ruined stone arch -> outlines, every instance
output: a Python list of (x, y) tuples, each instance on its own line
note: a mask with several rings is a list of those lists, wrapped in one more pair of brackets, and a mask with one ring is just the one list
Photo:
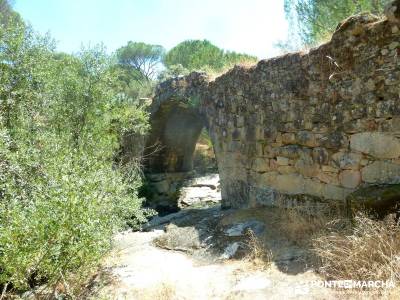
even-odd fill
[[(355, 191), (374, 186), (400, 184), (400, 140), (399, 136), (400, 108), (399, 84), (400, 78), (400, 64), (399, 21), (396, 4), (390, 9), (386, 19), (379, 20), (375, 17), (362, 14), (348, 19), (342, 23), (329, 42), (307, 52), (294, 53), (263, 61), (250, 68), (236, 67), (210, 82), (204, 73), (194, 73), (165, 81), (158, 86), (152, 105), (151, 130), (146, 149), (147, 171), (156, 173), (169, 172), (185, 172), (191, 170), (194, 147), (203, 126), (207, 126), (213, 143), (221, 181), (222, 203), (224, 207), (290, 206), (305, 205), (318, 209), (332, 205), (343, 206), (355, 199), (350, 197)], [(155, 144), (160, 148), (153, 153)], [(399, 202), (397, 193), (394, 202)]]
[(151, 107), (151, 129), (150, 134), (147, 140), (145, 154), (145, 165), (148, 172), (158, 173), (165, 172), (187, 172), (193, 170), (193, 156), (198, 139), (203, 128), (207, 126), (205, 118), (201, 112), (200, 105), (201, 94), (205, 89), (208, 83), (208, 77), (203, 73), (193, 73), (188, 76), (184, 76), (173, 78), (164, 82), (158, 86)]

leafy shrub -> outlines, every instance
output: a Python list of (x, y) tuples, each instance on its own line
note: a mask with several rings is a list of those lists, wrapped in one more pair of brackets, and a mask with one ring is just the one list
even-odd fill
[(128, 222), (137, 228), (149, 212), (142, 209), (137, 190), (140, 184), (138, 170), (134, 163), (121, 168), (115, 162), (115, 153), (120, 148), (121, 136), (125, 131), (144, 135), (148, 129), (148, 114), (128, 96), (120, 96), (126, 92), (119, 89), (118, 77), (110, 59), (105, 53), (101, 46), (90, 49), (83, 49), (81, 53), (75, 56), (54, 52), (54, 46), (50, 38), (40, 36), (18, 20), (9, 20), (6, 25), (0, 25), (0, 247), (0, 284), (19, 291), (44, 283), (55, 288), (62, 282), (67, 285), (73, 277), (85, 274), (110, 248), (112, 234)]
[(49, 283), (55, 283), (62, 275), (67, 278), (70, 272), (75, 272), (81, 268), (93, 265), (110, 248), (110, 237), (123, 223), (124, 218), (134, 215), (141, 216), (140, 209), (140, 202), (127, 193), (127, 187), (122, 176), (110, 171), (109, 166), (103, 162), (79, 153), (63, 153), (57, 152), (52, 159), (46, 158), (45, 165), (40, 166), (46, 170), (46, 176), (29, 179), (27, 184), (30, 188), (30, 197), (26, 199), (11, 198), (7, 201), (1, 202), (0, 208), (2, 229), (0, 233), (1, 252), (0, 261), (2, 267), (1, 282), (11, 282), (16, 288), (27, 288), (28, 283), (45, 280)]

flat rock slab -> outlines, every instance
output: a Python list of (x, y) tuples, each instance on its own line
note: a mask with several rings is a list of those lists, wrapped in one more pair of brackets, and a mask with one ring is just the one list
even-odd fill
[(154, 239), (154, 244), (161, 248), (180, 251), (189, 252), (200, 248), (201, 244), (200, 240), (199, 233), (194, 227), (179, 227), (173, 224), (170, 224), (165, 227), (165, 234), (162, 235)]
[(206, 203), (217, 203), (221, 201), (221, 196), (219, 180), (219, 174), (210, 174), (205, 176), (195, 178), (185, 181), (180, 191), (180, 195), (178, 201), (179, 207), (187, 207), (201, 204)]
[(221, 193), (215, 189), (213, 189), (207, 186), (203, 186), (199, 187), (185, 187), (181, 189), (181, 195), (178, 201), (180, 206), (191, 206), (197, 204), (201, 202), (212, 203), (217, 203), (221, 201)]
[(225, 235), (229, 236), (230, 237), (241, 236), (245, 235), (248, 230), (251, 230), (254, 234), (259, 235), (263, 233), (265, 229), (265, 224), (259, 221), (253, 220), (249, 220), (249, 221), (241, 223), (234, 224), (234, 225), (228, 228), (224, 231)]
[(198, 177), (189, 181), (188, 180), (188, 185), (193, 186), (207, 186), (213, 189), (215, 189), (219, 188), (220, 182), (219, 174), (211, 174), (199, 177)]
[(234, 257), (240, 246), (239, 242), (234, 242), (226, 247), (223, 254), (221, 255), (220, 259), (229, 259)]

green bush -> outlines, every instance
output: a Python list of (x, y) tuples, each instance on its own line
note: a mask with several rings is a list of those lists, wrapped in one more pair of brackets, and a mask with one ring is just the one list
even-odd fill
[(0, 211), (2, 229), (0, 233), (0, 244), (1, 250), (0, 263), (2, 267), (0, 278), (3, 283), (10, 282), (17, 288), (27, 288), (30, 281), (40, 282), (43, 278), (50, 284), (54, 283), (63, 276), (67, 278), (70, 272), (74, 272), (97, 263), (100, 258), (110, 248), (110, 237), (123, 223), (124, 219), (133, 215), (140, 216), (140, 202), (128, 193), (126, 183), (117, 171), (111, 172), (108, 164), (81, 153), (64, 153), (60, 148), (58, 153), (54, 153), (53, 159), (47, 157), (45, 165), (41, 167), (47, 171), (45, 175), (26, 183), (29, 188), (30, 198), (20, 199), (13, 197), (6, 201), (1, 202)]
[(72, 279), (87, 273), (110, 248), (112, 235), (128, 223), (137, 228), (150, 212), (143, 210), (137, 192), (140, 182), (137, 166), (133, 163), (121, 167), (116, 164), (115, 156), (120, 146), (122, 133), (127, 132), (144, 135), (148, 129), (148, 116), (143, 108), (121, 90), (116, 69), (112, 67), (112, 61), (105, 53), (101, 46), (85, 50), (74, 56), (55, 52), (52, 41), (47, 37), (42, 37), (16, 19), (7, 21), (7, 25), (0, 25), (0, 251), (0, 285), (7, 286), (15, 291), (22, 291), (39, 284), (55, 287), (62, 283), (68, 286)]

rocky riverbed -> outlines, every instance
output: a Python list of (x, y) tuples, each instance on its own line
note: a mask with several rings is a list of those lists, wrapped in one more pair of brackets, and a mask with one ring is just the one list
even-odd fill
[[(104, 270), (95, 281), (97, 287), (91, 299), (235, 299), (335, 299), (333, 290), (312, 287), (310, 283), (320, 279), (311, 265), (307, 264), (307, 251), (283, 235), (279, 229), (282, 213), (274, 209), (222, 210), (219, 203), (218, 181), (216, 175), (194, 179), (184, 187), (181, 202), (186, 206), (178, 212), (161, 217), (155, 217), (138, 232), (127, 231), (117, 235), (114, 241), (114, 251), (104, 264)], [(267, 245), (267, 255), (261, 263), (249, 258), (253, 245), (248, 234), (250, 230), (256, 238)]]

